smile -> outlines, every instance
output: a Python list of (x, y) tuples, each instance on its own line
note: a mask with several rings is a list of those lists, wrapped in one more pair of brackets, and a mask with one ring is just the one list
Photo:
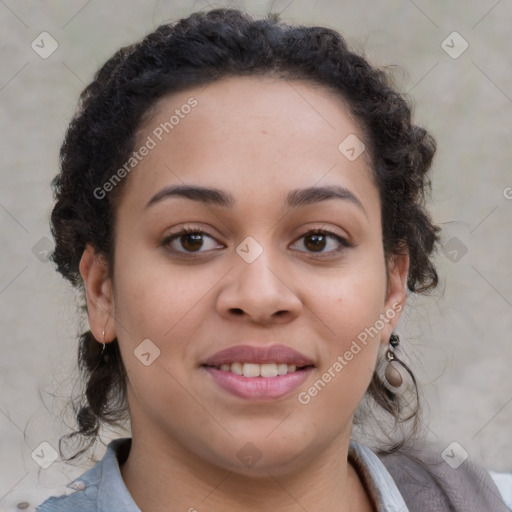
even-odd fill
[(215, 368), (241, 376), (248, 377), (246, 378), (255, 377), (272, 378), (274, 377), (286, 375), (286, 374), (296, 372), (298, 368), (295, 364), (277, 363), (265, 363), (263, 364), (235, 362), (231, 364), (223, 364)]
[(283, 397), (289, 394), (306, 380), (315, 366), (314, 360), (288, 346), (279, 344), (269, 345), (249, 345), (245, 344), (226, 348), (208, 357), (200, 366), (221, 390), (237, 397), (250, 400), (267, 401)]
[[(270, 363), (262, 364), (244, 363), (233, 363), (229, 365), (222, 365), (225, 369), (203, 365), (202, 369), (207, 372), (208, 376), (219, 389), (239, 398), (256, 401), (266, 401), (278, 399), (287, 396), (303, 384), (313, 370), (315, 366), (308, 366), (300, 368), (292, 365)], [(274, 375), (279, 367), (282, 373)], [(265, 378), (261, 373), (269, 375)], [(235, 373), (241, 370), (243, 373)], [(286, 374), (284, 372), (286, 366)]]

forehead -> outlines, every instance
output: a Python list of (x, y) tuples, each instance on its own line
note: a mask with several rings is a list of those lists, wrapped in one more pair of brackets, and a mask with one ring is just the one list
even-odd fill
[(135, 191), (141, 202), (160, 188), (175, 183), (192, 183), (230, 189), (233, 194), (246, 192), (249, 186), (253, 194), (268, 195), (295, 188), (334, 184), (354, 187), (376, 199), (376, 192), (371, 175), (369, 160), (365, 151), (355, 160), (352, 153), (347, 153), (346, 141), (358, 152), (362, 148), (364, 137), (344, 101), (327, 88), (308, 82), (267, 77), (229, 77), (200, 88), (193, 88), (164, 97), (154, 106), (138, 132), (136, 149), (146, 144), (152, 147), (130, 175), (126, 194)]

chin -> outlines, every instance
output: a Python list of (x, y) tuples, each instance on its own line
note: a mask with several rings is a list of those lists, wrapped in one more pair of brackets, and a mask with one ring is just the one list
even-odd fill
[[(232, 446), (217, 453), (214, 464), (239, 475), (256, 478), (268, 478), (272, 476), (284, 476), (292, 474), (309, 465), (315, 453), (318, 453), (318, 447), (299, 444), (290, 438), (270, 440), (265, 438), (266, 434), (258, 438), (253, 437), (254, 441), (250, 441), (250, 436), (244, 436), (244, 440), (240, 442), (235, 442), (236, 448)], [(304, 437), (301, 442), (304, 443)]]

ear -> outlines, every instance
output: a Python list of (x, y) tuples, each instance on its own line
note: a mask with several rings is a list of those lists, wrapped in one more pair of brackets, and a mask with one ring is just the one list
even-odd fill
[(102, 254), (95, 252), (93, 248), (88, 244), (85, 249), (80, 262), (79, 269), (85, 285), (88, 316), (90, 328), (97, 341), (101, 342), (103, 338), (103, 330), (105, 333), (104, 339), (105, 343), (112, 341), (115, 337), (114, 306), (112, 288), (112, 283), (108, 271), (108, 264), (105, 258)]
[(388, 261), (387, 269), (388, 275), (386, 295), (383, 314), (386, 321), (384, 327), (381, 331), (381, 342), (385, 345), (387, 345), (390, 337), (396, 326), (404, 308), (407, 294), (407, 280), (410, 260), (408, 250), (398, 255), (392, 255)]

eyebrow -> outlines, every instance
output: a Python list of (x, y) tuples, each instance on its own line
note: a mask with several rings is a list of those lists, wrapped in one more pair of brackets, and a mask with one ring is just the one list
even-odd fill
[[(237, 203), (234, 197), (230, 194), (224, 191), (213, 188), (194, 185), (178, 185), (165, 187), (154, 195), (143, 208), (146, 209), (155, 204), (172, 197), (185, 198), (207, 204), (211, 204), (223, 207), (230, 208), (234, 207)], [(322, 187), (310, 187), (302, 189), (296, 189), (289, 192), (287, 196), (286, 203), (290, 208), (295, 208), (333, 199), (345, 200), (350, 202), (358, 207), (363, 212), (367, 215), (366, 211), (362, 203), (357, 196), (348, 189), (341, 186), (326, 186)]]
[(297, 189), (290, 192), (287, 197), (286, 203), (290, 208), (308, 205), (332, 199), (346, 200), (357, 206), (366, 215), (367, 215), (366, 211), (362, 203), (356, 195), (347, 188), (340, 186), (325, 186), (323, 187), (312, 187), (301, 189)]
[(144, 207), (146, 209), (155, 204), (165, 199), (172, 197), (179, 197), (202, 202), (208, 204), (212, 204), (229, 208), (236, 206), (236, 201), (232, 195), (223, 191), (218, 189), (193, 185), (178, 185), (176, 186), (169, 186), (162, 189), (153, 196)]

